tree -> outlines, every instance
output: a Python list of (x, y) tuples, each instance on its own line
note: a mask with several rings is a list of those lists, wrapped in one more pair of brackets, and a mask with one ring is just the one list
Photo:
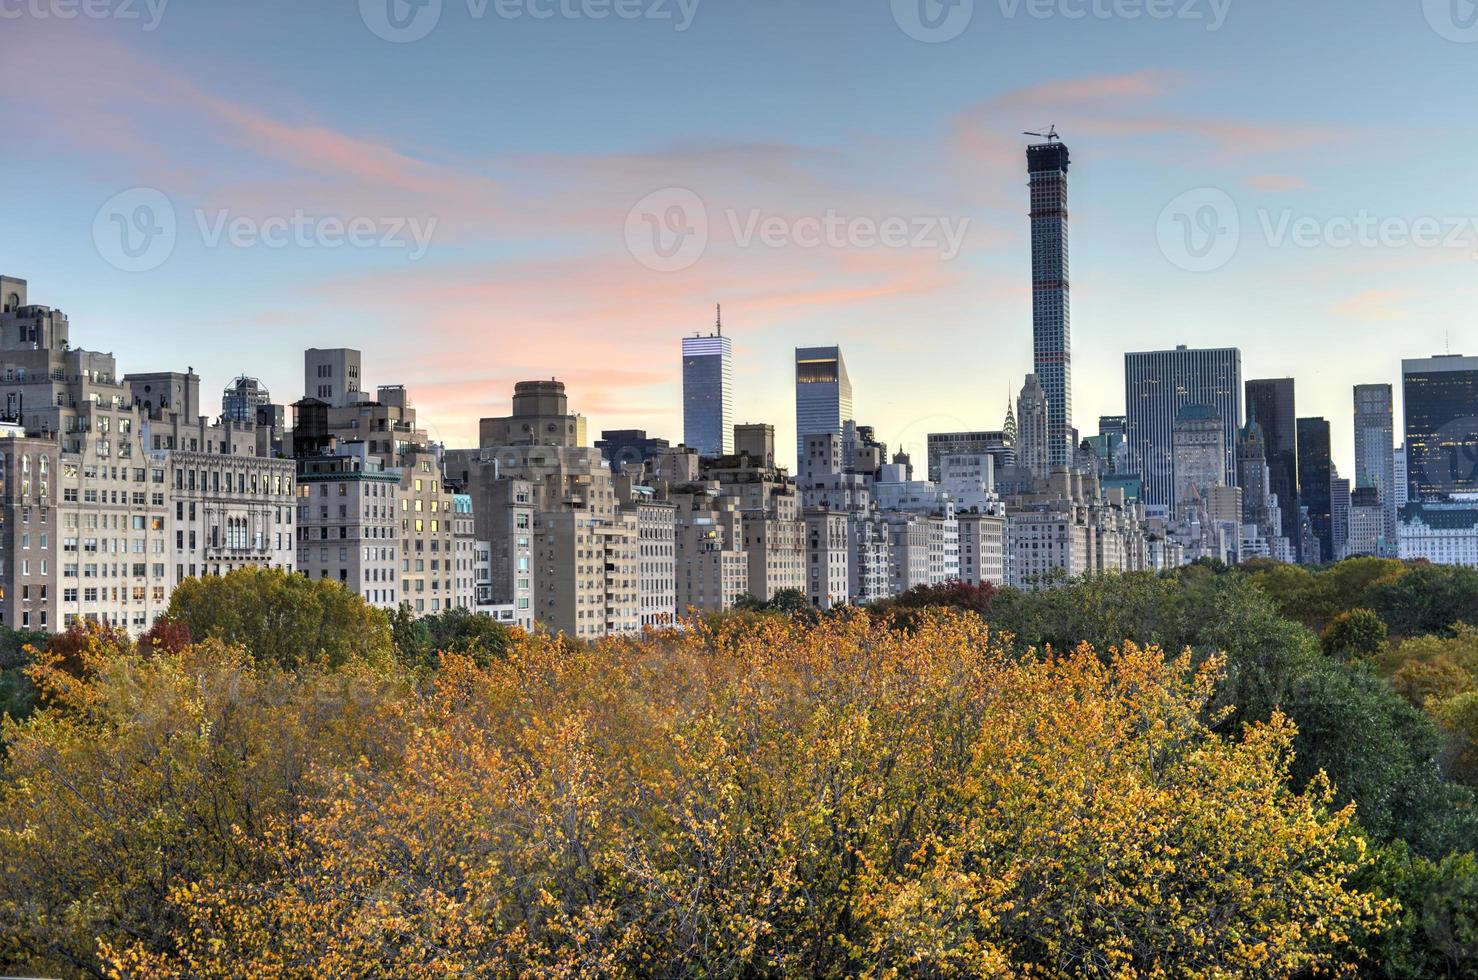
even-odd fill
[(973, 583), (955, 579), (944, 583), (920, 585), (909, 589), (890, 603), (884, 603), (883, 608), (913, 609), (938, 608), (953, 608), (984, 615), (989, 613), (998, 589), (989, 582)]
[(26, 723), (4, 723), (7, 751), (0, 773), (0, 969), (32, 975), (101, 975), (98, 940), (118, 942), (129, 936), (159, 951), (175, 945), (182, 920), (171, 895), (192, 882), (256, 879), (273, 873), (270, 855), (254, 849), (280, 817), (283, 827), (300, 818), (304, 805), (323, 790), (319, 780), (359, 761), (382, 767), (395, 757), (409, 686), (358, 663), (333, 671), (315, 665), (285, 672), (214, 640), (177, 652), (111, 648), (98, 630), (78, 632), (81, 641), (65, 656), (46, 652), (32, 669), (45, 703)]
[(394, 656), (389, 617), (338, 583), (273, 569), (251, 567), (216, 576), (187, 579), (174, 589), (166, 619), (182, 625), (193, 638), (214, 638), (244, 647), (255, 659), (286, 667), (319, 662), (337, 668), (355, 660), (384, 665)]
[(1344, 611), (1336, 615), (1320, 634), (1320, 646), (1326, 654), (1347, 659), (1373, 656), (1384, 648), (1388, 631), (1385, 623), (1373, 610), (1358, 608)]
[(1225, 675), (1215, 702), (1234, 709), (1225, 722), (1230, 726), (1268, 720), (1280, 710), (1298, 726), (1291, 774), (1300, 786), (1324, 771), (1338, 788), (1338, 802), (1357, 802), (1362, 823), (1379, 842), (1404, 837), (1420, 853), (1434, 858), (1478, 839), (1478, 814), (1468, 789), (1443, 782), (1438, 765), (1445, 739), (1430, 718), (1408, 706), (1368, 665), (1345, 665), (1324, 655), (1310, 631), (1280, 616), (1264, 585), (1254, 585), (1247, 576), (1235, 573), (1189, 578), (1143, 574), (1094, 576), (1052, 593), (1002, 590), (987, 620), (998, 630), (1015, 635), (1018, 650), (1069, 649), (1080, 640), (1106, 651), (1127, 641), (1178, 650), (1189, 648), (1200, 658), (1225, 653)]
[[(349, 975), (370, 967), (384, 975), (903, 975), (1277, 975), (1335, 970), (1392, 911), (1374, 891), (1353, 885), (1369, 865), (1347, 809), (1333, 810), (1323, 783), (1301, 793), (1287, 782), (1292, 726), (1280, 716), (1231, 738), (1205, 727), (1218, 667), (1131, 646), (1103, 656), (1087, 646), (1046, 659), (1017, 659), (976, 616), (933, 610), (903, 632), (871, 616), (735, 619), (662, 636), (587, 644), (541, 634), (515, 637), (507, 656), (481, 668), (454, 653), (401, 710), (389, 758), (323, 755), (310, 772), (311, 800), (271, 807), (262, 823), (229, 835), (236, 851), (225, 870), (183, 865), (160, 893), (135, 893), (141, 919), (106, 922), (97, 934), (103, 964), (125, 975)], [(33, 862), (0, 852), (34, 876), (57, 842), (31, 822)], [(157, 806), (161, 781), (147, 780), (141, 794), (109, 781), (96, 794)], [(194, 751), (205, 724), (188, 712), (173, 740)], [(61, 786), (41, 778), (33, 791), (63, 801)], [(124, 816), (122, 836), (155, 839)], [(51, 927), (51, 919), (22, 927), (22, 938)], [(189, 823), (169, 827), (176, 841), (194, 834)], [(149, 877), (160, 869), (138, 848)], [(39, 740), (25, 771), (44, 756)]]
[(1402, 576), (1373, 585), (1369, 594), (1369, 604), (1398, 636), (1409, 637), (1425, 634), (1450, 633), (1457, 622), (1478, 626), (1478, 569), (1461, 566), (1439, 566), (1422, 563), (1415, 565)]
[(33, 650), (44, 649), (50, 638), (47, 633), (36, 631), (18, 631), (0, 624), (0, 717), (8, 716), (17, 719), (25, 719), (35, 707), (38, 692), (26, 672), (33, 662)]

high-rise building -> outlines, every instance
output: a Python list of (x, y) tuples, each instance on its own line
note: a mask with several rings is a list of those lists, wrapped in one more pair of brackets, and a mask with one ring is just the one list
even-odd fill
[(1291, 542), (1298, 541), (1298, 457), (1296, 432), (1295, 383), (1293, 378), (1247, 380), (1246, 385), (1246, 410), (1248, 420), (1258, 423), (1264, 441), (1268, 471), (1269, 491), (1276, 496), (1280, 506), (1281, 534)]
[[(1331, 482), (1334, 477), (1330, 448), (1330, 424), (1322, 417), (1296, 419), (1296, 433), (1298, 445), (1299, 499), (1302, 507), (1307, 513), (1313, 536), (1317, 539), (1321, 561), (1336, 560)], [(1313, 556), (1301, 552), (1299, 559), (1308, 563)]]
[(1027, 147), (1030, 192), (1030, 215), (1032, 258), (1033, 334), (1035, 373), (1046, 395), (1049, 414), (1049, 466), (1069, 465), (1073, 455), (1070, 305), (1067, 190), (1070, 155), (1066, 145), (1054, 139)]
[(1385, 508), (1386, 516), (1383, 540), (1388, 545), (1394, 542), (1396, 526), (1396, 506), (1394, 461), (1392, 385), (1386, 384), (1355, 385), (1354, 393), (1355, 489), (1374, 489), (1377, 501)]
[(1052, 450), (1051, 409), (1048, 397), (1036, 374), (1028, 374), (1020, 394), (1017, 407), (1018, 447), (1018, 463), (1030, 472), (1034, 479), (1046, 479), (1054, 464)]
[(833, 433), (841, 436), (844, 422), (853, 418), (852, 389), (840, 348), (836, 346), (795, 348), (796, 413), (797, 459), (804, 458), (806, 436)]
[(1478, 357), (1440, 355), (1429, 358), (1402, 360), (1402, 367), (1406, 457), (1411, 500), (1432, 500), (1454, 493), (1478, 492)]
[(1143, 503), (1150, 509), (1164, 515), (1174, 501), (1173, 430), (1178, 413), (1189, 405), (1204, 405), (1216, 411), (1224, 428), (1225, 473), (1234, 480), (1236, 435), (1242, 413), (1242, 393), (1240, 353), (1236, 348), (1192, 349), (1182, 345), (1173, 350), (1125, 354), (1126, 437), (1129, 449), (1129, 466), (1139, 472), (1143, 482)]
[(704, 456), (730, 455), (733, 451), (733, 360), (731, 339), (722, 335), (720, 319), (713, 335), (688, 337), (682, 339), (684, 443)]
[(368, 397), (362, 389), (361, 366), (361, 351), (347, 348), (323, 349), (311, 348), (305, 351), (304, 395), (327, 403), (336, 408), (351, 406)]

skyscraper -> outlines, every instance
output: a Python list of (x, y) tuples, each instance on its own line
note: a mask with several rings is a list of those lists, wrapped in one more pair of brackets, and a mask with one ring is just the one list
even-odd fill
[(805, 438), (809, 435), (834, 434), (841, 436), (844, 422), (853, 418), (852, 389), (840, 348), (836, 346), (795, 348), (796, 415), (797, 460), (805, 457)]
[(1029, 470), (1035, 479), (1044, 479), (1050, 474), (1053, 463), (1051, 451), (1052, 440), (1050, 404), (1037, 376), (1028, 373), (1019, 397), (1017, 410), (1018, 444), (1017, 458), (1019, 464)]
[(1394, 540), (1396, 521), (1396, 506), (1394, 460), (1392, 385), (1386, 384), (1355, 385), (1354, 394), (1355, 489), (1373, 489), (1385, 513), (1382, 536), (1388, 551)]
[[(1322, 417), (1296, 419), (1296, 434), (1298, 446), (1299, 499), (1302, 507), (1306, 510), (1320, 549), (1319, 561), (1334, 561), (1336, 554), (1332, 522), (1333, 514), (1331, 487), (1333, 472), (1330, 450), (1330, 424)], [(1313, 555), (1301, 552), (1300, 561), (1312, 562)]]
[(1405, 443), (1410, 500), (1431, 499), (1452, 493), (1478, 491), (1478, 357), (1440, 355), (1423, 359), (1407, 359), (1402, 362)]
[(1049, 412), (1049, 465), (1069, 465), (1073, 455), (1071, 352), (1067, 185), (1070, 155), (1067, 147), (1053, 137), (1048, 142), (1030, 145), (1027, 150), (1030, 193), (1034, 362), (1036, 375), (1045, 393)]
[(1281, 534), (1296, 545), (1299, 539), (1298, 460), (1294, 378), (1250, 380), (1246, 382), (1247, 419), (1257, 422), (1264, 440), (1269, 477), (1269, 491), (1277, 497), (1280, 510)]
[(1178, 413), (1189, 405), (1205, 405), (1219, 414), (1224, 430), (1223, 446), (1226, 457), (1224, 472), (1234, 481), (1236, 435), (1242, 412), (1242, 389), (1239, 351), (1234, 348), (1192, 350), (1183, 345), (1169, 351), (1131, 353), (1125, 354), (1125, 392), (1127, 440), (1129, 448), (1129, 467), (1138, 471), (1143, 480), (1145, 505), (1166, 514), (1174, 499), (1173, 430)]
[(731, 339), (721, 334), (721, 319), (717, 319), (713, 335), (682, 338), (683, 379), (684, 443), (704, 456), (730, 455), (733, 450), (733, 363)]

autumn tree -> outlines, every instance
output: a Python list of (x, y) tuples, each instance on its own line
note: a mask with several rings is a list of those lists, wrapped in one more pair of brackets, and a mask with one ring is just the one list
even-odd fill
[[(486, 667), (450, 653), (425, 686), (385, 688), (381, 673), (282, 670), (216, 649), (150, 658), (122, 657), (91, 677), (90, 722), (43, 714), (19, 731), (0, 800), (3, 925), (29, 966), (108, 970), (120, 976), (311, 975), (790, 975), (1275, 976), (1338, 970), (1395, 911), (1375, 890), (1356, 884), (1369, 865), (1350, 807), (1334, 807), (1328, 785), (1289, 782), (1292, 724), (1280, 715), (1231, 733), (1210, 728), (1220, 662), (1132, 646), (1022, 654), (1002, 646), (979, 617), (934, 610), (902, 631), (864, 613), (806, 622), (781, 617), (735, 618), (650, 637), (583, 643), (545, 634), (521, 635)], [(95, 772), (80, 808), (69, 785)], [(311, 748), (299, 734), (324, 731), (334, 738)]]

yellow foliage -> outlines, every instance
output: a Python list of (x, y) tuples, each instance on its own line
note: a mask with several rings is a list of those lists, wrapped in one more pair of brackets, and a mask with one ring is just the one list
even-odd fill
[[(1388, 910), (1350, 882), (1367, 861), (1348, 809), (1331, 813), (1327, 785), (1298, 792), (1286, 783), (1293, 727), (1281, 717), (1231, 740), (1208, 730), (1208, 704), (1219, 666), (1132, 647), (1014, 660), (976, 618), (927, 612), (905, 632), (862, 614), (807, 626), (773, 617), (590, 645), (539, 635), (518, 637), (507, 659), (482, 669), (453, 655), (422, 689), (373, 673), (281, 673), (209, 645), (150, 661), (121, 658), (89, 681), (102, 707), (83, 714), (51, 711), (5, 733), (15, 742), (0, 795), (0, 907), (11, 959), (66, 968), (101, 966), (116, 976), (529, 976), (762, 975), (1275, 976), (1340, 969)], [(117, 844), (117, 864), (89, 870), (73, 843), (89, 854)]]

